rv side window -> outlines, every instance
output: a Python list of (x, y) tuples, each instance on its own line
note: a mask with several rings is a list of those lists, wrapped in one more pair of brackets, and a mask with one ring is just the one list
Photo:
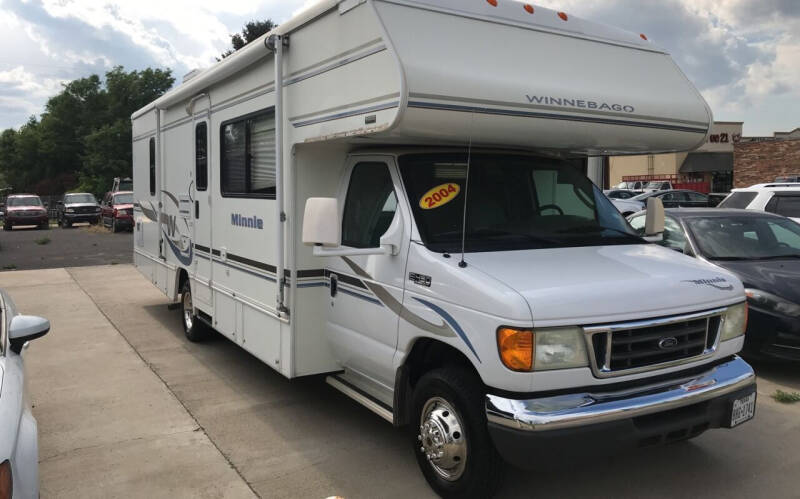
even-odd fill
[(397, 199), (393, 189), (393, 183), (387, 165), (379, 162), (357, 164), (352, 171), (344, 209), (342, 227), (342, 245), (357, 248), (374, 248), (380, 246), (380, 238), (388, 229), (394, 217), (397, 206)]
[(224, 196), (274, 198), (275, 194), (275, 133), (274, 112), (270, 111), (223, 124), (221, 132), (221, 191)]
[(196, 125), (195, 134), (195, 143), (196, 169), (195, 173), (196, 189), (199, 191), (205, 191), (207, 187), (207, 124), (203, 122)]
[(155, 195), (156, 189), (156, 160), (155, 139), (150, 137), (149, 144), (149, 190), (151, 195)]

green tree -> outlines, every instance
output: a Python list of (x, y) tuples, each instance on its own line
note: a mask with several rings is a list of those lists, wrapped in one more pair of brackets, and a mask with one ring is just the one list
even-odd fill
[(234, 52), (242, 48), (249, 43), (257, 39), (264, 34), (278, 26), (270, 18), (263, 21), (254, 20), (247, 23), (243, 26), (241, 33), (231, 34), (231, 42), (232, 48), (221, 54), (221, 58), (226, 58)]
[(18, 130), (8, 129), (0, 133), (0, 177), (17, 192), (30, 191), (45, 195), (59, 194), (77, 188), (100, 195), (110, 186), (114, 176), (131, 176), (131, 147), (132, 137), (130, 117), (133, 112), (159, 97), (174, 84), (171, 70), (149, 69), (127, 72), (121, 67), (116, 67), (105, 74), (105, 81), (96, 75), (78, 79), (64, 85), (63, 90), (48, 100), (40, 120), (33, 117)]

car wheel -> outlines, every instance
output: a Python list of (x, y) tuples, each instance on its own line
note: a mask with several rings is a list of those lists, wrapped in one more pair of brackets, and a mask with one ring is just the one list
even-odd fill
[(10, 231), (12, 229), (12, 225), (9, 223), (5, 223), (3, 226), (3, 230), (8, 231)]
[(186, 280), (183, 285), (181, 291), (181, 316), (184, 333), (189, 340), (193, 342), (200, 342), (207, 338), (209, 333), (209, 327), (196, 316), (194, 312), (190, 282)]
[(112, 219), (111, 228), (113, 233), (117, 233), (119, 229), (118, 228), (116, 218), (114, 218)]
[(488, 432), (485, 410), (483, 384), (471, 371), (459, 368), (446, 368), (432, 371), (422, 376), (414, 390), (412, 420), (415, 424), (413, 435), (414, 452), (423, 475), (436, 493), (445, 498), (474, 498), (491, 496), (499, 485), (503, 468), (501, 458), (495, 449)]

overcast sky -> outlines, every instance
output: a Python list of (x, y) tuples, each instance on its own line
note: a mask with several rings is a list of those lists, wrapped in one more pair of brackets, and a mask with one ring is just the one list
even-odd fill
[[(229, 44), (229, 34), (239, 31), (247, 20), (269, 18), (282, 23), (314, 0), (85, 0), (0, 0), (0, 129), (20, 126), (29, 116), (41, 114), (46, 98), (58, 92), (62, 82), (96, 73), (101, 74), (118, 64), (129, 70), (149, 67), (172, 67), (177, 80), (192, 68), (209, 66)], [(800, 0), (542, 0), (531, 2), (646, 35), (657, 44), (668, 49), (710, 103), (717, 120), (744, 121), (744, 135), (766, 135), (800, 126)]]

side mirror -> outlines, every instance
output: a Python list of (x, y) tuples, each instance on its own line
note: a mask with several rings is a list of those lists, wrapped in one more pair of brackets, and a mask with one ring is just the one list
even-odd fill
[(302, 237), (302, 241), (306, 245), (333, 247), (338, 247), (341, 243), (341, 228), (338, 219), (338, 202), (336, 198), (309, 198), (306, 202), (303, 222)]
[(17, 315), (12, 318), (9, 330), (9, 342), (12, 351), (19, 354), (23, 347), (27, 342), (43, 336), (50, 330), (50, 322), (46, 319), (37, 316)]
[(303, 224), (302, 240), (305, 245), (314, 246), (313, 251), (314, 256), (322, 257), (341, 256), (380, 255), (396, 254), (399, 249), (399, 244), (395, 245), (394, 240), (402, 238), (402, 223), (396, 220), (400, 217), (395, 217), (390, 227), (381, 239), (381, 246), (377, 248), (353, 248), (341, 246), (341, 228), (339, 217), (338, 202), (336, 198), (309, 198), (306, 202)]
[(645, 232), (644, 239), (651, 242), (657, 242), (662, 240), (663, 236), (665, 221), (665, 214), (663, 204), (660, 198), (652, 196), (647, 199), (647, 208), (645, 224)]

